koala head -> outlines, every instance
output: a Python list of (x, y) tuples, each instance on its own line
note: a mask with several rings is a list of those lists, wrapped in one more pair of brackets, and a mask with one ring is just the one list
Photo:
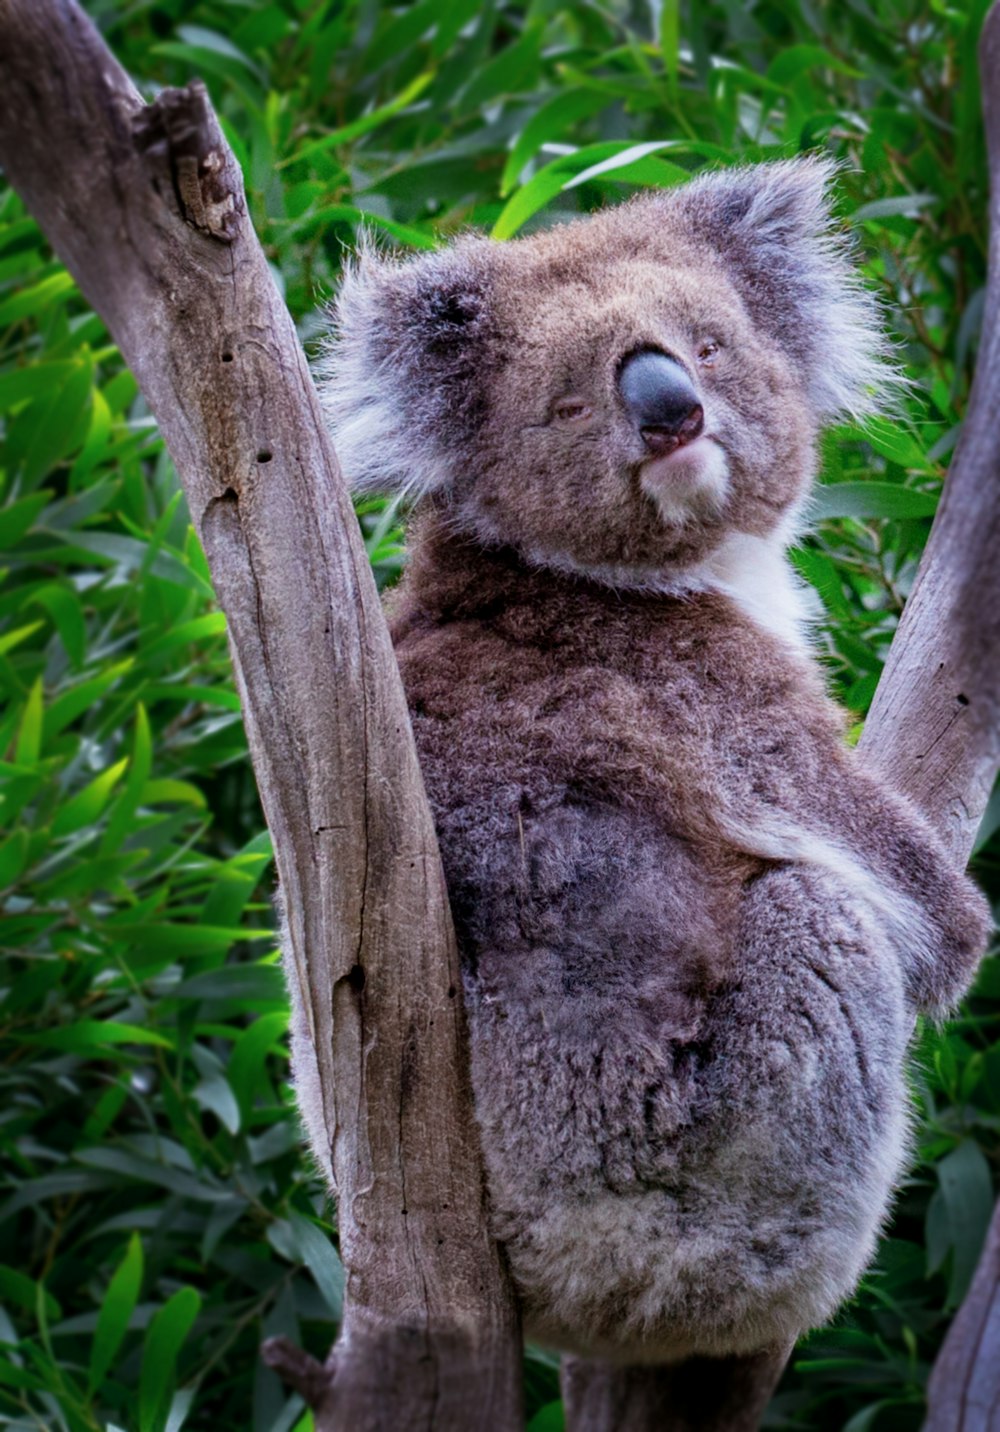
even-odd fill
[(365, 252), (344, 280), (334, 309), (335, 327), (323, 387), (336, 447), (347, 478), (356, 489), (403, 494), (438, 508), (454, 528), (489, 545), (512, 545), (530, 562), (579, 572), (623, 586), (652, 584), (697, 562), (734, 532), (762, 536), (787, 531), (812, 477), (814, 438), (823, 421), (872, 408), (872, 390), (890, 378), (874, 302), (858, 284), (840, 241), (832, 235), (825, 191), (832, 166), (817, 160), (797, 160), (714, 173), (530, 237), (503, 243), (467, 236), (445, 250), (398, 262)]

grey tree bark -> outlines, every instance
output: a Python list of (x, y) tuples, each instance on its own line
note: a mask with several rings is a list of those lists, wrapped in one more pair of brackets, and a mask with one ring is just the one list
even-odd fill
[[(401, 689), (367, 562), (295, 335), (247, 218), (240, 175), (199, 85), (144, 104), (73, 0), (0, 0), (0, 162), (112, 333), (156, 414), (183, 483), (228, 623), (251, 751), (288, 907), (295, 966), (311, 1013), (339, 1195), (342, 1256), (348, 1273), (343, 1334), (324, 1365), (281, 1343), (268, 1356), (312, 1403), (320, 1432), (383, 1428), (462, 1429), (485, 1422), (498, 1432), (520, 1425), (517, 1311), (500, 1252), (487, 1234), (482, 1173), (468, 1087), (456, 951), (440, 864)], [(989, 291), (977, 383), (938, 519), (865, 732), (863, 751), (939, 825), (958, 861), (965, 861), (1000, 755), (1000, 609), (990, 565), (997, 546), (1000, 378), (1000, 213), (1000, 10), (987, 19), (982, 54), (994, 197)], [(784, 1365), (784, 1351), (751, 1359), (697, 1360), (677, 1369), (645, 1371), (569, 1362), (564, 1383), (573, 1431), (752, 1432)], [(1000, 1214), (975, 1282), (954, 1326), (931, 1385), (932, 1432), (996, 1428), (1000, 1381)]]
[(339, 1197), (340, 1245), (347, 1276), (343, 1331), (325, 1367), (279, 1346), (271, 1355), (311, 1397), (321, 1429), (468, 1429), (486, 1416), (499, 1432), (522, 1425), (518, 1314), (500, 1250), (486, 1229), (484, 1181), (469, 1089), (457, 954), (436, 840), (415, 754), (402, 687), (360, 535), (330, 447), (303, 354), (247, 215), (240, 172), (198, 83), (145, 105), (74, 0), (0, 0), (0, 163), (108, 328), (150, 402), (176, 466), (224, 608), (253, 761), (287, 906), (295, 971), (312, 1021)]

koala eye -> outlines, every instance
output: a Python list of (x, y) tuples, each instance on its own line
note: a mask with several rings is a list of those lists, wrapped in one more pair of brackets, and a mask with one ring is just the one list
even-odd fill
[(582, 399), (574, 397), (568, 397), (559, 400), (554, 406), (552, 415), (555, 421), (562, 423), (577, 423), (585, 421), (591, 417), (593, 412), (592, 406)]
[(702, 342), (697, 353), (697, 361), (701, 367), (713, 367), (722, 347), (716, 339), (707, 339)]

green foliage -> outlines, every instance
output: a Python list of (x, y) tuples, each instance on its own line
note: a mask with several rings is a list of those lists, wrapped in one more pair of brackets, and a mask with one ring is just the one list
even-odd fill
[[(302, 1152), (287, 1083), (284, 1000), (267, 893), (273, 875), (229, 670), (223, 620), (154, 424), (117, 352), (13, 194), (0, 190), (0, 798), (0, 1122), (6, 1189), (0, 1208), (0, 1414), (9, 1426), (178, 1432), (182, 1424), (283, 1432), (309, 1420), (255, 1355), (261, 1336), (281, 1332), (325, 1353), (340, 1311), (343, 1279), (320, 1186)], [(913, 382), (898, 418), (826, 435), (815, 528), (795, 557), (826, 611), (818, 638), (837, 693), (863, 719), (912, 578), (964, 414), (982, 309), (985, 240), (984, 161), (974, 56), (985, 0), (954, 8), (938, 0), (707, 4), (430, 0), (393, 7), (367, 0), (160, 0), (157, 4), (90, 0), (88, 7), (143, 88), (204, 76), (245, 173), (252, 215), (306, 343), (322, 331), (321, 305), (363, 220), (389, 246), (430, 248), (470, 224), (506, 238), (713, 165), (822, 149), (845, 160), (837, 195)], [(917, 1429), (928, 1367), (978, 1258), (1000, 1157), (1000, 962), (992, 960), (959, 1020), (922, 1034), (914, 1081), (920, 1117), (916, 1164), (863, 1291), (837, 1322), (801, 1347), (769, 1416), (772, 1427)], [(379, 581), (391, 581), (402, 561), (396, 509), (369, 500), (358, 511)], [(561, 1427), (554, 1359), (529, 1349), (524, 1376), (531, 1427)], [(997, 803), (985, 821), (978, 870), (995, 888)]]

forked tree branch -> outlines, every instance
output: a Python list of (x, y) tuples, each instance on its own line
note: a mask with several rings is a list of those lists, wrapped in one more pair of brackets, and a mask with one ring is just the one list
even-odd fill
[(74, 0), (0, 0), (0, 163), (110, 331), (148, 399), (176, 465), (227, 622), (250, 748), (287, 907), (295, 971), (315, 1042), (339, 1200), (341, 1252), (347, 1275), (344, 1327), (325, 1369), (303, 1358), (298, 1372), (319, 1410), (320, 1429), (467, 1429), (486, 1417), (498, 1432), (520, 1426), (520, 1350), (515, 1303), (499, 1250), (487, 1232), (482, 1171), (468, 1080), (457, 952), (433, 826), (418, 767), (402, 687), (361, 538), (325, 430), (304, 357), (247, 215), (241, 176), (200, 85), (164, 93), (147, 107)]

